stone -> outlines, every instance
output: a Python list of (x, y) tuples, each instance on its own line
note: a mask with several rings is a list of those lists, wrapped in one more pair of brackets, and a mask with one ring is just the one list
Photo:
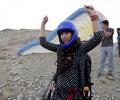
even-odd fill
[(23, 96), (23, 94), (19, 94), (17, 97), (17, 100), (22, 100)]

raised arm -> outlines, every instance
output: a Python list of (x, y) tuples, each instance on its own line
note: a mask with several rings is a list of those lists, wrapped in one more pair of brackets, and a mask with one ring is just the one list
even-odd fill
[(102, 38), (102, 32), (99, 31), (98, 17), (98, 15), (96, 13), (95, 9), (91, 6), (85, 6), (87, 12), (91, 19), (93, 27), (93, 30), (94, 36), (90, 39), (84, 43), (82, 44), (81, 48), (83, 52), (88, 52), (94, 48), (101, 42)]
[(56, 44), (51, 43), (47, 41), (46, 40), (45, 27), (45, 26), (48, 21), (48, 17), (46, 15), (43, 19), (43, 21), (41, 23), (40, 36), (40, 38), (39, 38), (41, 46), (51, 51), (52, 51), (56, 52), (58, 47), (58, 45)]
[(87, 12), (91, 19), (93, 27), (93, 33), (100, 31), (99, 30), (98, 18), (98, 14), (97, 16), (95, 9), (91, 6), (88, 6), (86, 5), (84, 6)]

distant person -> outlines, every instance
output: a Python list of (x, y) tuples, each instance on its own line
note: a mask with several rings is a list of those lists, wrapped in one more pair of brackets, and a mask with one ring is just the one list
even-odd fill
[(113, 47), (113, 39), (114, 29), (110, 28), (109, 29), (109, 24), (108, 20), (103, 20), (102, 23), (103, 34), (103, 38), (101, 43), (100, 58), (99, 72), (98, 77), (103, 75), (104, 68), (106, 59), (107, 56), (109, 61), (108, 64), (108, 68), (109, 66), (108, 71), (108, 78), (114, 79), (113, 78), (115, 77), (113, 77), (114, 63)]
[(117, 33), (119, 37), (120, 35), (120, 28), (117, 28)]
[(117, 32), (118, 36), (117, 38), (118, 42), (118, 48), (119, 58), (120, 56), (120, 28), (117, 28)]
[(46, 42), (45, 30), (45, 26), (48, 21), (48, 17), (47, 16), (43, 18), (43, 20), (41, 24), (40, 41), (41, 46), (51, 51), (53, 51), (57, 53), (57, 69), (56, 74), (57, 74), (55, 79), (53, 83), (52, 81), (52, 84), (55, 84), (55, 89), (52, 98), (52, 100), (91, 100), (90, 94), (90, 85), (88, 77), (86, 71), (86, 65), (87, 53), (93, 49), (100, 43), (102, 39), (102, 34), (100, 30), (99, 32), (98, 25), (98, 16), (96, 13), (96, 12), (92, 6), (85, 6), (86, 10), (88, 14), (91, 18), (93, 27), (94, 36), (89, 40), (83, 43), (81, 41), (79, 37), (78, 36), (78, 32), (74, 24), (70, 21), (66, 20), (62, 22), (58, 25), (57, 32), (60, 44), (54, 44), (47, 41)]

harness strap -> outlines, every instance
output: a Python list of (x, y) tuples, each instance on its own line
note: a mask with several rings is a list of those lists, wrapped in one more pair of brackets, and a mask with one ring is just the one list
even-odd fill
[(73, 96), (71, 95), (69, 96), (68, 96), (67, 100), (73, 100)]
[(86, 88), (85, 86), (84, 90), (80, 91), (80, 89), (78, 88), (70, 88), (68, 91), (68, 95), (67, 100), (73, 100), (73, 99), (77, 94), (82, 95), (80, 96), (84, 99), (82, 100), (91, 100), (90, 92), (89, 87)]
[(78, 89), (74, 88), (70, 88), (68, 91), (68, 96), (67, 100), (73, 100), (73, 97), (75, 97), (76, 93), (77, 95)]

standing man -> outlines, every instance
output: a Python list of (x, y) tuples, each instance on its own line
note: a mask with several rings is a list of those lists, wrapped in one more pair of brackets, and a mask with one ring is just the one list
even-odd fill
[(113, 39), (114, 29), (110, 28), (109, 27), (109, 21), (107, 20), (103, 20), (102, 22), (103, 36), (102, 43), (101, 44), (100, 59), (99, 72), (98, 76), (99, 78), (102, 74), (103, 75), (104, 68), (106, 59), (107, 56), (109, 60), (108, 65), (109, 69), (108, 67), (108, 78), (113, 79), (115, 79), (113, 77), (114, 63), (113, 48)]
[(118, 44), (118, 48), (119, 58), (120, 56), (120, 28), (117, 28), (118, 38), (117, 36)]
[(117, 31), (119, 37), (120, 35), (120, 28), (117, 28)]

